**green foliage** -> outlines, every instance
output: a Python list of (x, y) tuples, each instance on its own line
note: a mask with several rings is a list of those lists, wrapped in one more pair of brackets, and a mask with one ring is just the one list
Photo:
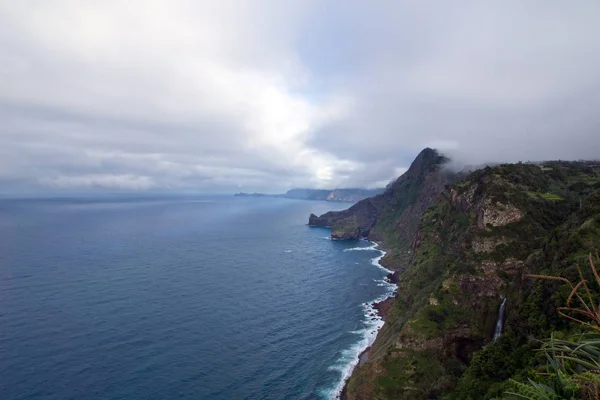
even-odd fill
[[(556, 310), (567, 302), (571, 291), (556, 281), (542, 281), (523, 278), (520, 273), (559, 275), (572, 281), (580, 278), (575, 263), (583, 264), (589, 251), (600, 246), (600, 168), (581, 163), (553, 162), (542, 165), (508, 164), (476, 171), (443, 193), (434, 207), (426, 209), (420, 221), (416, 254), (400, 279), (397, 299), (372, 350), (373, 359), (379, 368), (369, 379), (365, 376), (353, 377), (352, 390), (359, 390), (355, 384), (372, 385), (377, 399), (397, 399), (442, 398), (446, 400), (497, 399), (509, 391), (521, 396), (560, 396), (556, 397), (515, 397), (570, 399), (569, 393), (579, 393), (593, 386), (594, 373), (578, 370), (559, 387), (553, 374), (548, 375), (548, 363), (541, 348), (544, 343), (535, 339), (547, 337), (556, 330), (555, 339), (566, 340), (579, 330), (575, 323), (560, 317)], [(518, 208), (524, 217), (508, 225), (480, 227), (477, 208), (485, 202), (492, 205), (496, 202)], [(498, 297), (480, 292), (496, 291), (509, 299), (504, 333), (496, 342), (490, 342), (498, 306)], [(379, 223), (402, 250), (414, 239), (404, 239), (393, 215), (389, 213)], [(474, 253), (472, 245), (478, 237), (503, 242), (490, 252)], [(497, 272), (481, 269), (484, 263), (498, 263)], [(518, 260), (520, 264), (504, 269), (505, 260)], [(583, 271), (583, 279), (593, 280), (592, 271)], [(406, 191), (419, 191), (419, 186), (407, 186)], [(399, 352), (397, 344), (400, 339), (406, 344)], [(398, 198), (398, 209), (408, 206)], [(470, 197), (469, 203), (461, 200), (460, 196)]]
[(514, 380), (510, 382), (515, 386), (516, 392), (506, 391), (507, 399), (516, 399), (539, 400), (562, 400), (567, 398), (557, 395), (553, 389), (545, 385), (529, 380), (529, 384), (524, 384)]
[(508, 330), (496, 341), (490, 343), (477, 352), (465, 372), (461, 377), (454, 391), (447, 396), (447, 400), (481, 399), (485, 397), (487, 393), (497, 394), (497, 386), (520, 371), (526, 371), (534, 366), (536, 356), (532, 346), (512, 332)]
[(551, 193), (532, 192), (528, 192), (528, 194), (534, 197), (538, 197), (544, 199), (544, 200), (557, 201), (564, 200), (564, 198), (555, 194)]
[(418, 351), (406, 349), (402, 349), (387, 356), (382, 365), (385, 372), (382, 376), (378, 377), (376, 381), (375, 392), (376, 398), (387, 398), (401, 400), (413, 400), (430, 398), (440, 391), (448, 383), (444, 378), (446, 371), (444, 367), (438, 362), (440, 355), (433, 350), (428, 350)]
[(426, 338), (431, 338), (442, 334), (449, 331), (454, 327), (462, 323), (468, 323), (472, 315), (466, 310), (450, 303), (448, 304), (428, 305), (422, 308), (410, 321), (410, 330), (421, 335)]
[[(560, 315), (576, 323), (582, 328), (586, 329), (588, 333), (571, 337), (565, 340), (552, 334), (549, 339), (544, 340), (540, 350), (546, 357), (548, 373), (537, 378), (547, 380), (545, 384), (531, 380), (526, 384), (515, 382), (517, 392), (507, 392), (507, 394), (520, 398), (531, 399), (545, 398), (556, 399), (597, 399), (600, 394), (600, 378), (598, 374), (600, 370), (600, 306), (598, 306), (598, 293), (600, 293), (600, 276), (594, 265), (594, 259), (590, 253), (588, 262), (596, 284), (592, 289), (579, 266), (577, 266), (579, 280), (575, 284), (566, 278), (546, 275), (532, 275), (535, 277), (560, 282), (570, 290), (568, 297), (563, 306), (556, 308)], [(596, 252), (596, 261), (600, 263), (600, 257)]]

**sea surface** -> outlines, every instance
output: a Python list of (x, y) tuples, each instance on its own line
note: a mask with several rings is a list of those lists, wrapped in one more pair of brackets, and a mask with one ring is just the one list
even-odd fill
[(196, 197), (143, 198), (122, 197), (90, 199), (0, 200), (0, 399), (144, 399), (335, 399), (362, 349), (371, 341), (382, 322), (370, 315), (369, 302), (388, 296), (394, 288), (382, 280), (386, 273), (376, 262), (381, 253), (368, 241), (330, 241), (328, 229), (306, 227), (309, 214), (347, 208), (348, 204), (270, 198)]

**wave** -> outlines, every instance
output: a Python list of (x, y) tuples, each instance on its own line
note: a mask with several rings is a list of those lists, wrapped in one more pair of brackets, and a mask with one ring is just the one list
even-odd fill
[(343, 250), (344, 252), (351, 251), (382, 251), (377, 249), (377, 244), (373, 244), (372, 246), (368, 246), (358, 247), (348, 248)]
[[(340, 380), (331, 388), (323, 390), (320, 394), (327, 399), (340, 399), (342, 391), (359, 361), (359, 356), (373, 344), (379, 331), (384, 323), (383, 319), (374, 307), (374, 303), (380, 302), (392, 296), (398, 286), (383, 279), (381, 280), (375, 280), (377, 286), (386, 287), (386, 292), (380, 296), (370, 301), (360, 305), (363, 310), (363, 321), (364, 328), (350, 333), (359, 335), (360, 339), (349, 348), (342, 351), (340, 358), (331, 366), (327, 369), (340, 372)], [(393, 271), (386, 268), (379, 263), (381, 259), (385, 256), (386, 252), (378, 248), (378, 243), (370, 242), (374, 245), (367, 247), (357, 247), (343, 250), (346, 251), (354, 251), (371, 250), (380, 251), (380, 255), (371, 259), (371, 264), (379, 268), (388, 273)]]

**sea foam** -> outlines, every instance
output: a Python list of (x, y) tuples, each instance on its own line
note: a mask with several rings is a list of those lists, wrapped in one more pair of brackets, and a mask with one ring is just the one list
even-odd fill
[[(342, 351), (341, 355), (329, 369), (340, 373), (340, 378), (332, 388), (327, 389), (320, 393), (324, 399), (340, 399), (342, 391), (345, 385), (359, 361), (359, 355), (373, 344), (379, 331), (384, 323), (383, 319), (374, 307), (374, 303), (380, 302), (392, 296), (398, 286), (383, 279), (381, 280), (375, 280), (378, 286), (386, 287), (386, 292), (382, 295), (370, 301), (360, 305), (363, 311), (363, 329), (350, 332), (359, 336), (359, 340), (349, 348)], [(367, 250), (380, 252), (380, 255), (371, 259), (371, 264), (379, 268), (388, 273), (392, 271), (382, 266), (379, 262), (385, 255), (385, 251), (378, 249), (378, 244), (373, 241), (371, 246), (349, 248), (343, 251), (363, 251)]]
[(344, 249), (344, 252), (351, 251), (372, 251), (377, 250), (377, 244), (372, 244), (374, 245), (368, 246), (356, 247)]

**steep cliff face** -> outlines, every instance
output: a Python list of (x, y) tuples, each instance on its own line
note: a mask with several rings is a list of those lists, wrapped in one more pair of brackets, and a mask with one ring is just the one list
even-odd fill
[(406, 265), (412, 256), (412, 249), (417, 239), (416, 235), (419, 219), (425, 209), (433, 205), (438, 195), (448, 183), (456, 180), (458, 175), (448, 170), (443, 169), (443, 164), (448, 160), (433, 149), (426, 148), (417, 157), (406, 172), (387, 187), (384, 193), (362, 200), (346, 210), (337, 212), (329, 212), (320, 216), (312, 214), (309, 219), (309, 225), (331, 227), (331, 238), (336, 239), (354, 239), (365, 237), (382, 243), (389, 252), (382, 262), (391, 268), (399, 269)]
[[(427, 399), (445, 395), (455, 399), (483, 398), (493, 387), (527, 366), (530, 349), (527, 343), (527, 336), (541, 330), (535, 317), (552, 313), (541, 299), (536, 302), (531, 299), (532, 286), (522, 279), (523, 272), (539, 271), (550, 260), (559, 272), (591, 248), (600, 247), (598, 207), (593, 205), (599, 196), (600, 169), (579, 163), (553, 163), (541, 168), (535, 165), (504, 165), (477, 171), (462, 181), (446, 187), (437, 198), (436, 206), (426, 210), (419, 220), (414, 249), (415, 253), (406, 270), (400, 277), (398, 293), (380, 333), (370, 352), (369, 361), (355, 370), (349, 383), (347, 393), (348, 399)], [(507, 298), (507, 333), (496, 342), (491, 342), (502, 298)], [(489, 354), (506, 354), (512, 364), (488, 369), (484, 378), (480, 369)], [(572, 245), (572, 236), (583, 238), (577, 247)], [(548, 316), (546, 328), (557, 326)], [(586, 234), (577, 233), (581, 227), (585, 227)]]

